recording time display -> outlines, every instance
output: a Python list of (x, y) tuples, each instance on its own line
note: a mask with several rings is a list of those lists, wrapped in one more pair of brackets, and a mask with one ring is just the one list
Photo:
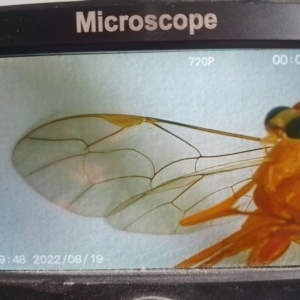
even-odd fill
[(276, 65), (287, 65), (291, 64), (300, 65), (300, 54), (293, 56), (291, 56), (283, 54), (284, 55), (273, 55), (272, 60), (273, 64)]
[(0, 255), (0, 264), (7, 264), (11, 263), (20, 264), (24, 264), (26, 263), (26, 259), (25, 255), (21, 255), (11, 256), (13, 257), (8, 256)]

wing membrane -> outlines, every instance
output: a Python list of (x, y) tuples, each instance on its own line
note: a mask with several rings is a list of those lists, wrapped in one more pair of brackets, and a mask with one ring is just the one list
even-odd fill
[[(14, 165), (18, 171), (35, 190), (47, 199), (64, 208), (80, 215), (95, 217), (104, 217), (110, 225), (118, 229), (144, 233), (163, 234), (183, 233), (198, 230), (199, 226), (187, 228), (179, 227), (178, 223), (182, 218), (207, 208), (233, 194), (236, 184), (250, 179), (257, 165), (261, 163), (264, 154), (259, 144), (259, 139), (155, 119), (134, 116), (118, 115), (87, 115), (61, 119), (41, 126), (31, 132), (18, 143), (13, 154)], [(240, 201), (251, 199), (251, 194)]]

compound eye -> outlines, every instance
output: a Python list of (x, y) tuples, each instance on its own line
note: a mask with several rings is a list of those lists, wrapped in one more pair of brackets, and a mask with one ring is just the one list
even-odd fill
[(276, 107), (269, 111), (269, 112), (266, 117), (264, 123), (266, 127), (269, 124), (270, 120), (274, 118), (276, 115), (284, 110), (289, 109), (289, 107), (281, 106), (277, 107)]
[(291, 120), (287, 125), (285, 129), (285, 131), (288, 137), (294, 139), (300, 139), (300, 116)]

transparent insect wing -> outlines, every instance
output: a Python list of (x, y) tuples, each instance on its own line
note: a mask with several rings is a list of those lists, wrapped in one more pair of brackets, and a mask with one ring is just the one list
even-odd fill
[[(257, 141), (203, 130), (199, 128), (190, 128), (186, 125), (166, 121), (133, 116), (111, 115), (87, 115), (61, 119), (41, 126), (31, 132), (18, 143), (13, 154), (13, 161), (16, 168), (29, 185), (48, 200), (76, 214), (93, 217), (104, 217), (110, 225), (118, 229), (144, 233), (163, 234), (185, 233), (198, 230), (200, 225), (188, 227), (179, 227), (179, 221), (183, 218), (205, 209), (231, 196), (240, 185), (250, 179), (255, 169), (265, 155)], [(249, 205), (252, 194), (242, 197), (237, 205)]]

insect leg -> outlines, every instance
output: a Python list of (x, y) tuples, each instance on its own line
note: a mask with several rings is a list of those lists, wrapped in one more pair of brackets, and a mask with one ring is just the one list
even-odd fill
[(189, 268), (197, 266), (200, 263), (205, 260), (222, 250), (223, 248), (232, 243), (240, 237), (241, 233), (241, 231), (240, 231), (233, 234), (227, 238), (216, 244), (200, 252), (176, 265), (175, 268)]
[(283, 236), (275, 236), (264, 242), (259, 244), (251, 250), (251, 252), (247, 260), (247, 266), (257, 266), (268, 265), (273, 262), (285, 253), (288, 249), (291, 243), (291, 242), (287, 237)]
[(241, 197), (249, 191), (250, 191), (255, 184), (255, 182), (251, 180), (251, 181), (246, 184), (241, 188), (232, 196), (226, 199), (220, 203), (208, 209), (191, 216), (183, 219), (180, 221), (180, 225), (183, 226), (189, 226), (193, 225), (198, 224), (205, 221), (211, 220), (225, 216), (234, 215), (240, 213), (235, 209), (231, 208), (235, 203)]
[(272, 263), (287, 251), (292, 241), (299, 243), (299, 239), (300, 225), (296, 223), (286, 223), (285, 225), (278, 223), (279, 224), (274, 224), (270, 226), (270, 230), (271, 234), (267, 240), (253, 248), (248, 258), (247, 263), (249, 266), (254, 265), (264, 265)]
[[(235, 255), (250, 248), (255, 249), (252, 255), (252, 250), (247, 260), (247, 266), (259, 266), (268, 265), (284, 254), (290, 245), (292, 237), (299, 233), (299, 225), (292, 224), (283, 226), (281, 223), (276, 223), (261, 227), (257, 227), (253, 230), (249, 232), (250, 228), (240, 230), (240, 238), (237, 239), (218, 253), (217, 253), (199, 266), (202, 267), (211, 267), (224, 259)], [(254, 257), (255, 253), (257, 257)]]
[[(243, 230), (238, 231), (239, 235), (235, 240), (231, 240), (227, 242), (224, 246), (222, 250), (217, 253), (215, 253), (206, 261), (202, 263), (199, 267), (210, 267), (218, 263), (224, 259), (238, 254), (239, 253), (254, 247), (258, 247), (262, 244), (264, 245), (266, 240), (269, 238), (270, 232), (274, 231), (274, 226), (268, 226), (264, 228), (256, 228), (251, 232)], [(258, 261), (258, 265), (264, 264), (264, 261)], [(283, 247), (286, 251), (287, 248)], [(219, 242), (222, 243), (223, 241)]]
[[(273, 234), (280, 231), (282, 236), (284, 234), (286, 240), (287, 231), (288, 229), (289, 235), (295, 234), (295, 225), (290, 226), (291, 228), (283, 230), (284, 226), (283, 221), (275, 216), (262, 215), (260, 209), (250, 214), (245, 223), (240, 230), (216, 244), (200, 252), (188, 259), (182, 262), (175, 267), (179, 268), (204, 267), (210, 267), (216, 264), (225, 258), (233, 256), (241, 252), (251, 248), (255, 249), (252, 255), (259, 249), (261, 245), (265, 245)], [(284, 254), (280, 250), (284, 251), (286, 244), (279, 243), (278, 250), (278, 255)]]

